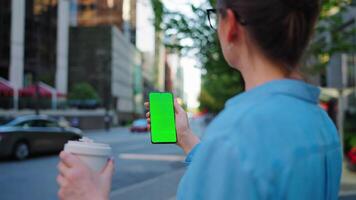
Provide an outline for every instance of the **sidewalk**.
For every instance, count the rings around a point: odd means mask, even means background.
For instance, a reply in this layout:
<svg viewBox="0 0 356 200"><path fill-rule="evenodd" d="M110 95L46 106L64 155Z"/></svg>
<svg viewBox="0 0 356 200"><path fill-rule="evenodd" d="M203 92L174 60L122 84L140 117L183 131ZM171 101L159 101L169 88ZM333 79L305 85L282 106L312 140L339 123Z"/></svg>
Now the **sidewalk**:
<svg viewBox="0 0 356 200"><path fill-rule="evenodd" d="M111 192L110 199L115 200L125 199L129 200L133 199L138 200L176 200L175 196L178 184L185 171L184 167L183 169L176 170L172 172L147 180L143 182L132 185L125 188L121 188Z"/></svg>
<svg viewBox="0 0 356 200"><path fill-rule="evenodd" d="M141 141L145 140L149 141L148 137L150 136L146 133L138 134L132 134L127 127L115 127L110 129L110 131L102 130L104 129L92 130L87 130L83 132L83 136L94 140L102 143L115 144L128 142Z"/></svg>
<svg viewBox="0 0 356 200"><path fill-rule="evenodd" d="M110 133L113 134L111 133L126 132L124 133L129 132L129 131L128 127L120 126L116 127L111 127L109 131L107 131L104 129L95 129L87 130L83 130L83 134L85 135L86 134L106 134Z"/></svg>
<svg viewBox="0 0 356 200"><path fill-rule="evenodd" d="M356 173L348 170L345 163L343 165L343 172L341 182L340 192L340 196L347 196L353 194L351 195L356 195Z"/></svg>

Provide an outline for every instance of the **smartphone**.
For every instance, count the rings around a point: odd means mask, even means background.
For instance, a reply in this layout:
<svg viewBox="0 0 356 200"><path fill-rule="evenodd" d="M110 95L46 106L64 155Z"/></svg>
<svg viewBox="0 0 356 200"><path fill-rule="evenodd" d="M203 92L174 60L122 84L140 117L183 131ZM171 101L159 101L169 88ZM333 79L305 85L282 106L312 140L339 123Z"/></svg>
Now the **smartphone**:
<svg viewBox="0 0 356 200"><path fill-rule="evenodd" d="M154 144L164 144L175 143L177 142L177 138L175 122L174 101L172 93L151 92L149 95L150 118L151 120L151 142Z"/></svg>

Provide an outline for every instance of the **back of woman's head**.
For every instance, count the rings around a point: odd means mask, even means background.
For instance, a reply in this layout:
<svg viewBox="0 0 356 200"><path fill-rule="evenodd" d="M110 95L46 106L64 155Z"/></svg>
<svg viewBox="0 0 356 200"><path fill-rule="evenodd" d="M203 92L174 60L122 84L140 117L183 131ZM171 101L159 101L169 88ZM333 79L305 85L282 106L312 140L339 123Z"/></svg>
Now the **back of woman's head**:
<svg viewBox="0 0 356 200"><path fill-rule="evenodd" d="M245 27L251 40L257 45L268 58L282 65L289 71L294 69L299 63L304 51L308 44L314 29L315 24L319 15L321 0L218 0L217 6L218 10L223 10L230 9L239 17L241 21L245 22Z"/></svg>

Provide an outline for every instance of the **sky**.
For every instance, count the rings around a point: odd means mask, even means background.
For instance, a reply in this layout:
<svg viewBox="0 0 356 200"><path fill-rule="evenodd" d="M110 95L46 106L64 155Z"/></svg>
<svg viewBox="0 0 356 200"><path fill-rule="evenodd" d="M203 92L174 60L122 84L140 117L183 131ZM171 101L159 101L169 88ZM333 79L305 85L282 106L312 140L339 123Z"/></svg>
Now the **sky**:
<svg viewBox="0 0 356 200"><path fill-rule="evenodd" d="M153 23L149 20L152 18L153 14L152 10L148 9L150 0L138 0L137 15L137 19L139 19L137 22L137 47L142 51L154 51L154 28L148 24ZM184 85L185 97L187 101L188 108L193 109L199 107L198 97L200 92L201 78L201 70L195 67L198 61L193 58L183 57L182 58L180 63L183 68L184 74ZM198 4L204 0L162 0L163 4L168 10L181 12L182 13L188 15L192 14L190 7L190 3Z"/></svg>

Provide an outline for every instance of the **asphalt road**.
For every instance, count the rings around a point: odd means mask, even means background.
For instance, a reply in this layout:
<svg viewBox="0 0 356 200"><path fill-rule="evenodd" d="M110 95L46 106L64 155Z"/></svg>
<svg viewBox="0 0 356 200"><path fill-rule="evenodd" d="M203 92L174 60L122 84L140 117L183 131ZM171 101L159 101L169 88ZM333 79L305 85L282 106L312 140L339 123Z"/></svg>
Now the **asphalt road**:
<svg viewBox="0 0 356 200"><path fill-rule="evenodd" d="M91 132L85 135L99 142L109 143L113 148L116 166L116 171L113 180L111 196L110 200L142 200L171 200L175 199L176 190L181 177L184 173L185 169L185 165L183 162L184 156L182 151L174 145L151 145L148 134L130 134L127 129L121 128L111 130L109 133L101 131ZM58 187L56 183L58 156L53 154L33 157L24 161L0 160L0 200L36 200L40 199L47 200L57 199L57 193ZM350 192L340 197L340 200L356 200L356 192Z"/></svg>
<svg viewBox="0 0 356 200"><path fill-rule="evenodd" d="M182 151L174 145L151 145L148 134L130 134L127 129L120 128L112 130L108 133L102 132L91 132L86 135L96 141L108 143L112 146L114 154L117 169L113 179L111 199L124 199L128 200L133 199L137 200L142 199L149 200L170 199L174 199L177 186L181 177L184 172L185 166L183 162L184 156ZM56 183L58 155L45 155L31 158L22 162L17 161L5 160L0 161L0 200L20 200L25 199L29 200L48 199L57 199L57 193L58 187Z"/></svg>

